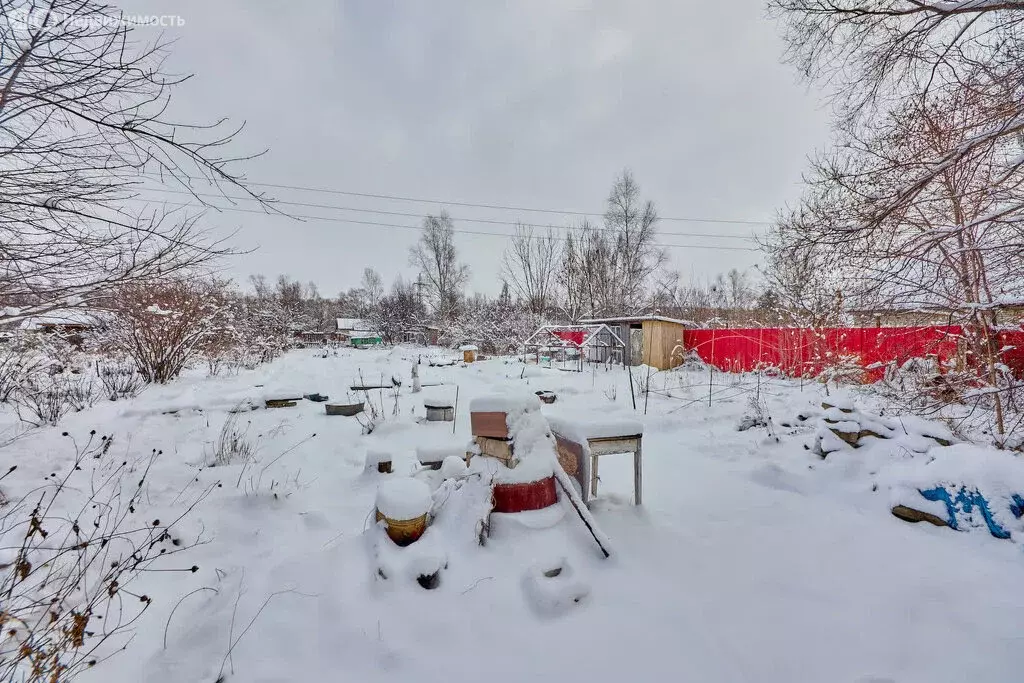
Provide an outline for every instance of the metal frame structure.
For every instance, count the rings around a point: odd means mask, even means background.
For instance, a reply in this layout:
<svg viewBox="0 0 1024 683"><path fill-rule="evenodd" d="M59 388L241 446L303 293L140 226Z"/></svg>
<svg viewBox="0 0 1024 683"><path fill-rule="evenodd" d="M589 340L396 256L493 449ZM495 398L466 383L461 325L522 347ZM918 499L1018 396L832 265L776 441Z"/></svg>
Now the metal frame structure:
<svg viewBox="0 0 1024 683"><path fill-rule="evenodd" d="M591 325L543 325L523 342L523 358L526 363L531 352L535 354L537 364L541 365L541 351L548 351L549 368L557 356L563 370L582 371L584 362L622 362L622 353L626 345L606 324L593 324ZM582 340L578 342L559 336L557 332L585 333ZM575 361L576 368L568 368L564 365L570 360Z"/></svg>

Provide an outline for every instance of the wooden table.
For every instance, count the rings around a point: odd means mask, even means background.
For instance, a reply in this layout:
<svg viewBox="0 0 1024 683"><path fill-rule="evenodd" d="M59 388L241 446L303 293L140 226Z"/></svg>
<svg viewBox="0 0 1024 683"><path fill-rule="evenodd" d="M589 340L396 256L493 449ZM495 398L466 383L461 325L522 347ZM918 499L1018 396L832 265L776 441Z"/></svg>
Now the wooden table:
<svg viewBox="0 0 1024 683"><path fill-rule="evenodd" d="M584 503L597 496L598 480L598 463L601 456L616 454L632 453L634 466L634 505L642 505L642 434L629 434L587 438L587 448L584 452L581 444L572 438L553 430L559 453L559 460L571 459L581 463L585 452L590 454L589 462L583 462L588 471L583 478L578 471L575 477L581 484Z"/></svg>

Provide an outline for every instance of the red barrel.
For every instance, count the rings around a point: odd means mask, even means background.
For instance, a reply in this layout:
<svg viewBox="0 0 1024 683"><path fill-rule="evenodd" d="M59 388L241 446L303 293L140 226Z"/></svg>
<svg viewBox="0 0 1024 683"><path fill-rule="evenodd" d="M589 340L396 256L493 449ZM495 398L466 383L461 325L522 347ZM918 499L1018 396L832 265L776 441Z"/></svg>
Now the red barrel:
<svg viewBox="0 0 1024 683"><path fill-rule="evenodd" d="M552 476L535 482L506 484L495 484L493 490L494 512L510 513L541 509L553 505L557 502L557 496L555 478Z"/></svg>

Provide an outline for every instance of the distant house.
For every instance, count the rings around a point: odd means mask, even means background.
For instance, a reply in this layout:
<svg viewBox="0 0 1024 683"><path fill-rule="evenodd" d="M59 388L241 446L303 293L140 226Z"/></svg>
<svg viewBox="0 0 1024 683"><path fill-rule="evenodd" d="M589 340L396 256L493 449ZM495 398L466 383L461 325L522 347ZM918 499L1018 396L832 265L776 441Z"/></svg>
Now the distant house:
<svg viewBox="0 0 1024 683"><path fill-rule="evenodd" d="M374 330L372 325L367 320L356 318L336 318L336 333L340 341L347 342L354 346L364 346L378 344L382 344L381 334Z"/></svg>
<svg viewBox="0 0 1024 683"><path fill-rule="evenodd" d="M659 369L669 369L680 364L682 359L683 330L687 327L696 327L693 322L656 315L626 316L624 315L585 319L579 322L584 325L605 324L625 345L623 356L630 365L646 364Z"/></svg>
<svg viewBox="0 0 1024 683"><path fill-rule="evenodd" d="M51 334L58 334L74 344L79 345L84 342L84 336L90 332L102 326L102 316L96 313L85 310L69 309L58 309L47 313L23 318L16 327L24 332Z"/></svg>

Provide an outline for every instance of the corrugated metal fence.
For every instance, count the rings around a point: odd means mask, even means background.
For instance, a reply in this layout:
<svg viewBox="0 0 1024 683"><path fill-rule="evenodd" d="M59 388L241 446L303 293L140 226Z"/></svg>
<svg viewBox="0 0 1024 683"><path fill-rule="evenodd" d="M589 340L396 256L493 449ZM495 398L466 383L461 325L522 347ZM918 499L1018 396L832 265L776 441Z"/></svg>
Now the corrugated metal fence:
<svg viewBox="0 0 1024 683"><path fill-rule="evenodd" d="M901 363L911 358L933 356L942 361L956 359L958 352L958 343L963 331L960 326L929 326L925 327L824 328L815 329L799 328L688 329L683 332L683 345L686 351L694 350L703 361L725 371L739 372L772 367L794 376L817 376L827 367L833 367L840 363L864 368L866 381L873 381L882 377L885 365L893 361ZM1024 376L1024 331L1010 331L1001 334L1002 361L1019 376Z"/></svg>

